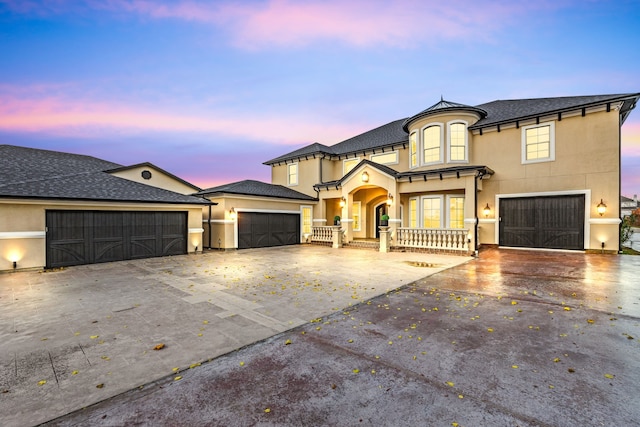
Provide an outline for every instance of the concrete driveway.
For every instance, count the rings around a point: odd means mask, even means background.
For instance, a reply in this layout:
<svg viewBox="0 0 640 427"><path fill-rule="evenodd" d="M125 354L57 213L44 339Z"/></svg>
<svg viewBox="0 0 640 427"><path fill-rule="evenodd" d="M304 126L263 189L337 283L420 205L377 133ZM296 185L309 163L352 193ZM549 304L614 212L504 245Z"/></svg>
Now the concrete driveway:
<svg viewBox="0 0 640 427"><path fill-rule="evenodd" d="M162 379L49 423L60 426L75 425L356 426L633 426L640 420L640 339L640 257L496 250L482 251L480 258L436 274L344 310L329 310L321 318L198 366L168 375ZM399 264L392 265L369 252L361 252L373 260L355 268L366 268L378 284L392 279L405 257L397 253ZM333 258L333 286L345 286L344 265L350 265L354 251L338 251L343 258ZM159 365L175 343L171 340L169 348L153 355ZM388 276L373 271L378 262L390 267ZM199 329L201 316L193 320L194 335ZM101 393L112 387L108 375ZM364 289L355 289L357 297L364 297ZM278 293L282 289L260 280ZM148 339L145 349L158 340ZM324 286L320 295L332 290ZM304 274L313 278L313 269Z"/></svg>
<svg viewBox="0 0 640 427"><path fill-rule="evenodd" d="M307 245L233 252L210 252L203 254L83 266L48 272L19 272L0 275L0 426L36 425L159 379L183 375L219 356L333 313L340 313L371 298L469 260L465 257L408 253L383 254L365 250L341 250Z"/></svg>

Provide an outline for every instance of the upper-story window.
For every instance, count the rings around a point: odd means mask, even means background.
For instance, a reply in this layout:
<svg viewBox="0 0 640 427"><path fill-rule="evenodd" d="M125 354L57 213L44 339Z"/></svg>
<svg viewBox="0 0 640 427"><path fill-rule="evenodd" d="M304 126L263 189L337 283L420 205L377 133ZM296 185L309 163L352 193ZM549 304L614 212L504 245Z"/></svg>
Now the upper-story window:
<svg viewBox="0 0 640 427"><path fill-rule="evenodd" d="M448 160L451 162L464 162L468 161L467 136L467 129L465 123L458 122L449 124L448 135Z"/></svg>
<svg viewBox="0 0 640 427"><path fill-rule="evenodd" d="M431 126L424 128L422 132L423 156L423 160L424 164L442 162L442 128L438 125L431 125Z"/></svg>
<svg viewBox="0 0 640 427"><path fill-rule="evenodd" d="M410 154L409 152L410 160L410 167L414 167L418 166L418 157L417 144L417 133L412 131L409 137L409 146Z"/></svg>
<svg viewBox="0 0 640 427"><path fill-rule="evenodd" d="M355 158L353 159L344 160L343 163L343 175L345 175L349 172L359 163L360 163L360 158Z"/></svg>
<svg viewBox="0 0 640 427"><path fill-rule="evenodd" d="M288 165L288 184L289 186L293 186L298 185L298 163L293 163Z"/></svg>
<svg viewBox="0 0 640 427"><path fill-rule="evenodd" d="M370 157L371 161L381 164L398 164L398 154L397 150L392 152L385 153L379 154L372 154Z"/></svg>
<svg viewBox="0 0 640 427"><path fill-rule="evenodd" d="M554 122L543 123L543 124L522 127L522 163L531 163L551 161L555 160L555 129Z"/></svg>

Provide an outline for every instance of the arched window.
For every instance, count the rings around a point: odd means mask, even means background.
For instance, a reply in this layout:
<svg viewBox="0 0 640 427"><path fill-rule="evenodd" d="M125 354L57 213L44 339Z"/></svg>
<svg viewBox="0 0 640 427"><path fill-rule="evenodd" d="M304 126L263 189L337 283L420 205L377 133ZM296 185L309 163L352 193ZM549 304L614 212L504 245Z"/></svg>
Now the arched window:
<svg viewBox="0 0 640 427"><path fill-rule="evenodd" d="M423 159L424 163L433 163L442 162L442 136L441 127L438 125L433 125L423 129L423 136L422 140L423 146Z"/></svg>

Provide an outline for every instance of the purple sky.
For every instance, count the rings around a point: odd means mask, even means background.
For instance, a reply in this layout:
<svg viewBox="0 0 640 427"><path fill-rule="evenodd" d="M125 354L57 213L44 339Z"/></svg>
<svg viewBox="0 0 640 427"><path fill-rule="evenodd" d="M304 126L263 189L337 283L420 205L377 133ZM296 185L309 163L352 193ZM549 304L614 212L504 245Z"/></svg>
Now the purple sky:
<svg viewBox="0 0 640 427"><path fill-rule="evenodd" d="M640 2L636 0L447 1L275 0L258 1L30 0L0 0L0 143L88 154L127 165L149 161L203 188L244 179L270 180L270 170L262 162L313 142L331 145L374 127L415 114L441 99L473 105L500 99L640 92ZM623 127L623 195L640 194L640 111L633 111Z"/></svg>

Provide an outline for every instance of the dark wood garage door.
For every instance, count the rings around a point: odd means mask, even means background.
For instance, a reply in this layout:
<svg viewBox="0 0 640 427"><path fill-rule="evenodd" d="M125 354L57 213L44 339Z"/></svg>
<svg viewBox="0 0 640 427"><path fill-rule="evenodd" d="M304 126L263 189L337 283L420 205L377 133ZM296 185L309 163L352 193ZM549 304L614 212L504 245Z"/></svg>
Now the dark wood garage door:
<svg viewBox="0 0 640 427"><path fill-rule="evenodd" d="M584 233L585 195L571 195L569 196L537 197L531 198L506 198L500 199L500 230L500 246L580 250L584 248Z"/></svg>
<svg viewBox="0 0 640 427"><path fill-rule="evenodd" d="M187 212L134 212L112 211L46 211L46 256L48 268L162 256L187 253Z"/></svg>
<svg viewBox="0 0 640 427"><path fill-rule="evenodd" d="M238 214L238 249L291 245L300 243L300 214L264 213L242 212Z"/></svg>

